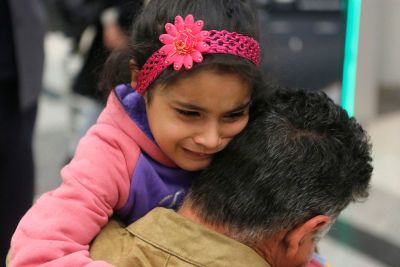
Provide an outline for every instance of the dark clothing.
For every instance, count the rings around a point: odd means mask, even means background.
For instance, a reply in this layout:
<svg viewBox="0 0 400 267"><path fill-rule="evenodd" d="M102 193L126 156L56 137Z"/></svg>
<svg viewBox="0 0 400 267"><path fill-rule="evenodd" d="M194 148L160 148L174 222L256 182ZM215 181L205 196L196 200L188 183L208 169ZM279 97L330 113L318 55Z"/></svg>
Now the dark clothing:
<svg viewBox="0 0 400 267"><path fill-rule="evenodd" d="M11 23L3 27L9 27L12 31L14 42L15 59L17 68L19 109L23 110L36 105L42 86L42 76L44 60L44 50L43 43L45 31L45 14L41 0L8 0L9 10L9 15L11 19ZM0 55L3 56L3 50Z"/></svg>
<svg viewBox="0 0 400 267"><path fill-rule="evenodd" d="M34 0L2 1L0 3L0 126L0 212L1 216L0 225L0 266L3 266L10 243L11 237L21 217L32 204L34 191L34 166L32 146L32 141L37 108L38 96L41 89L42 75L44 56L43 50L44 26L44 15L40 1Z"/></svg>
<svg viewBox="0 0 400 267"><path fill-rule="evenodd" d="M9 10L8 1L0 1L0 49L1 53L0 62L0 81L11 80L16 80L17 76L16 64L14 48L14 43L13 39L11 19Z"/></svg>
<svg viewBox="0 0 400 267"><path fill-rule="evenodd" d="M2 217L0 221L0 262L3 263L10 244L11 237L20 219L32 204L34 187L34 167L32 145L32 139L37 108L36 104L24 110L19 110L18 99L18 85L15 80L14 82L0 82L0 125L2 125L0 136L0 178L0 213Z"/></svg>
<svg viewBox="0 0 400 267"><path fill-rule="evenodd" d="M88 51L85 57L84 62L82 68L74 81L72 89L74 93L88 97L96 99L101 99L101 93L97 90L100 77L100 73L105 62L110 52L104 48L103 39L103 28L99 20L95 25L96 29L96 34Z"/></svg>
<svg viewBox="0 0 400 267"><path fill-rule="evenodd" d="M127 31L128 35L130 34L130 30L133 23L133 21L137 16L141 9L143 5L143 1L141 0L119 0L117 6L120 16L119 14L118 21L120 26L123 30Z"/></svg>
<svg viewBox="0 0 400 267"><path fill-rule="evenodd" d="M86 56L81 70L77 76L73 84L73 92L88 97L95 99L101 99L102 95L98 90L98 83L100 79L100 73L105 62L110 53L110 51L105 48L103 41L103 28L99 19L92 25L96 30L96 34ZM104 6L107 7L113 6L118 10L119 14L118 21L119 27L129 35L133 19L136 17L142 6L142 1L125 0L113 1L105 0ZM120 83L131 82L129 81L117 81Z"/></svg>

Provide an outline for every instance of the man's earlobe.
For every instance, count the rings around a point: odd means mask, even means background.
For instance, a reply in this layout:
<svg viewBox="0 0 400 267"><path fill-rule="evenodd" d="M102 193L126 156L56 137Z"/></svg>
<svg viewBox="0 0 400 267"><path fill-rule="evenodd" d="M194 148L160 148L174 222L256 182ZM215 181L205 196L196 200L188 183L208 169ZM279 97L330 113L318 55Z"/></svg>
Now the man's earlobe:
<svg viewBox="0 0 400 267"><path fill-rule="evenodd" d="M312 245L314 241L314 236L317 232L321 231L330 224L330 217L323 215L318 215L308 220L304 223L298 226L291 230L286 234L285 241L287 245L287 253L286 253L288 257L294 257L302 250L302 246L307 245Z"/></svg>
<svg viewBox="0 0 400 267"><path fill-rule="evenodd" d="M130 60L129 61L129 66L131 73L131 86L132 88L136 88L138 76L139 74L139 69L138 69L136 64L134 60L132 59Z"/></svg>

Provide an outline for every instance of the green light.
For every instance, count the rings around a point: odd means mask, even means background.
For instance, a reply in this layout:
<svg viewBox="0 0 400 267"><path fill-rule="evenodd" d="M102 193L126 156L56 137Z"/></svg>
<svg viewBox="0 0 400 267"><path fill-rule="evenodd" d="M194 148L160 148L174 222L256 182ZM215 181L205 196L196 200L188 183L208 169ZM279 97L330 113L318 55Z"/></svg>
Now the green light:
<svg viewBox="0 0 400 267"><path fill-rule="evenodd" d="M347 10L346 33L345 43L344 58L343 72L342 87L342 96L341 102L344 109L348 112L349 116L354 116L354 103L355 97L356 79L357 65L358 43L359 32L361 11L361 4L362 0L347 0Z"/></svg>

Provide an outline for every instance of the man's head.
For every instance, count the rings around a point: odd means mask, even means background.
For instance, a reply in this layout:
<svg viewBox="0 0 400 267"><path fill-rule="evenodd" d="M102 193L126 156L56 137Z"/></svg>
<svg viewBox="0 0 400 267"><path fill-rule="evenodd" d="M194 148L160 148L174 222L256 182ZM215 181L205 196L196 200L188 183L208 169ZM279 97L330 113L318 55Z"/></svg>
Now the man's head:
<svg viewBox="0 0 400 267"><path fill-rule="evenodd" d="M227 235L256 249L273 267L294 266L301 266L310 256L318 239L327 231L334 220L349 203L367 197L370 178L372 170L369 144L366 134L359 124L324 94L320 92L288 92L282 91L276 93L265 102L257 105L246 129L233 140L224 151L217 155L211 164L193 184L182 209L190 208L202 223L220 229Z"/></svg>

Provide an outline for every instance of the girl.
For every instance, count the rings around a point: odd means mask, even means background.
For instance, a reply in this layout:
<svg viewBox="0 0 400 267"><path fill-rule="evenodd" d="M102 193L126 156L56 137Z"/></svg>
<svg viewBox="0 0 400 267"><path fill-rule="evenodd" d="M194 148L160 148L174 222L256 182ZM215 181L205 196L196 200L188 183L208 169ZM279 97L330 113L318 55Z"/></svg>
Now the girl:
<svg viewBox="0 0 400 267"><path fill-rule="evenodd" d="M118 66L109 66L111 70L131 66L132 83L118 86L111 92L106 107L97 122L80 142L73 159L61 172L63 181L60 187L43 195L22 219L13 237L11 247L11 266L37 266L45 263L54 266L110 266L104 262L89 259L88 245L113 214L128 224L139 218L157 205L176 209L195 176L208 165L215 154L223 149L247 124L251 102L259 92L260 71L258 67L260 55L255 13L247 0L152 0L144 10L134 25L132 55Z"/></svg>

